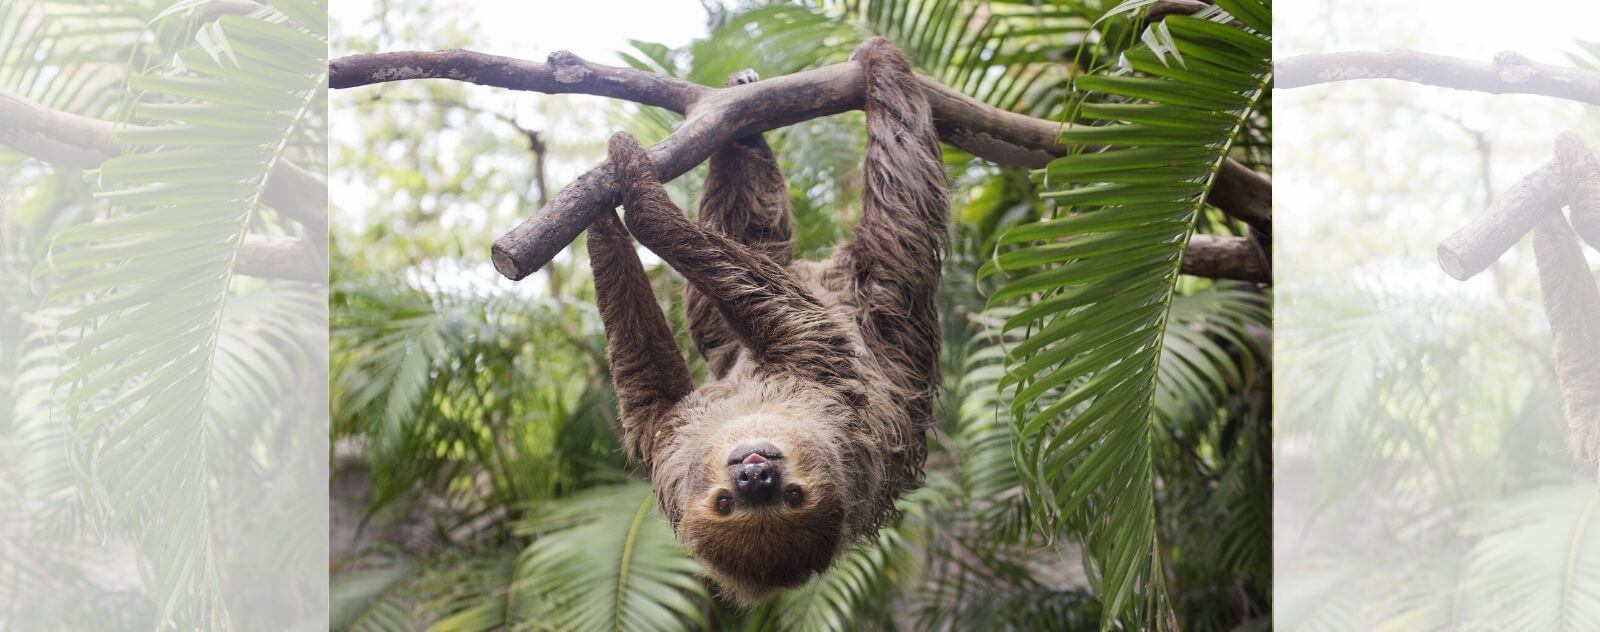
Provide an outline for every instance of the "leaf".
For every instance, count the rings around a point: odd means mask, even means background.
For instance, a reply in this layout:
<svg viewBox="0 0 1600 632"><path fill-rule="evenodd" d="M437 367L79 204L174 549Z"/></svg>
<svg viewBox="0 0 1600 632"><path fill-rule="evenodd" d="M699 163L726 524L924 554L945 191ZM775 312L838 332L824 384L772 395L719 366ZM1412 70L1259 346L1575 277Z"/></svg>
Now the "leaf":
<svg viewBox="0 0 1600 632"><path fill-rule="evenodd" d="M214 534L214 470L222 439L213 425L223 406L256 401L255 415L272 409L273 383L290 383L308 360L293 357L298 329L323 318L321 310L291 295L262 312L260 320L242 319L230 309L234 256L260 201L263 184L324 89L326 38L273 22L283 16L265 9L249 17L225 16L193 33L191 42L173 57L189 65L157 66L128 78L128 118L113 135L122 153L102 165L95 196L112 207L107 219L61 230L35 275L63 274L46 299L71 308L58 326L75 341L65 350L59 383L67 387L71 434L69 459L101 524L131 527L145 552L156 621L181 627L220 627L227 617L218 579L223 565Z"/></svg>
<svg viewBox="0 0 1600 632"><path fill-rule="evenodd" d="M522 532L536 539L518 557L516 576L508 594L509 627L529 626L568 630L630 630L667 629L688 622L703 623L701 612L710 596L697 577L698 565L680 548L667 524L656 512L654 496L648 485L635 483L597 489L547 504L519 527Z"/></svg>
<svg viewBox="0 0 1600 632"><path fill-rule="evenodd" d="M1006 280L991 296L990 304L1020 307L1006 324L1026 336L1008 349L1007 375L999 384L1017 386L1011 406L1016 433L1018 465L1037 523L1047 531L1082 522L1105 613L1102 625L1110 627L1127 612L1138 613L1132 627L1167 628L1171 623L1156 532L1154 453L1158 420L1185 410L1210 407L1244 376L1211 334L1244 338L1240 330L1203 335L1174 323L1237 322L1223 313L1212 318L1191 310L1177 292L1181 249L1188 241L1218 169L1265 90L1269 70L1270 35L1228 26L1226 12L1206 17L1169 16L1160 35L1126 54L1133 67L1113 75L1086 75L1075 80L1085 125L1070 125L1061 133L1062 142L1087 147L1043 169L1047 198L1064 207L1056 219L1020 226L1004 236L984 273L1003 273ZM1209 309L1230 305L1211 294ZM1264 3L1242 0L1261 12L1269 11ZM1244 312L1261 317L1259 306ZM1152 43L1172 50L1150 50Z"/></svg>

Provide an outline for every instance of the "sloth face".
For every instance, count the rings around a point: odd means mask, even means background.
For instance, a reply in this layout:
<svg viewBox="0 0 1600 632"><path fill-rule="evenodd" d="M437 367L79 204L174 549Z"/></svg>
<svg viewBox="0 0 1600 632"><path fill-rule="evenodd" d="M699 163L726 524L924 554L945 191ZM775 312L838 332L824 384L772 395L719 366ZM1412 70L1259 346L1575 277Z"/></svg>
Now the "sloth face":
<svg viewBox="0 0 1600 632"><path fill-rule="evenodd" d="M773 414L735 421L723 429L723 440L706 441L699 476L691 476L679 531L686 545L733 594L744 601L753 601L778 588L797 586L829 567L844 542L844 504L836 476L840 468L836 455L813 437L802 437L792 431L805 422Z"/></svg>

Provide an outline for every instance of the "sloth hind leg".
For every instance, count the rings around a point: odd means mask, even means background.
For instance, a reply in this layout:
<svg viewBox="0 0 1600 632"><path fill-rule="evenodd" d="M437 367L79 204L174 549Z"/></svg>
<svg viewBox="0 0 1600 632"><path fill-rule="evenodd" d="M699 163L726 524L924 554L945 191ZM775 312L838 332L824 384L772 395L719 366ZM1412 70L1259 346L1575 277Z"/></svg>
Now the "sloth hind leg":
<svg viewBox="0 0 1600 632"><path fill-rule="evenodd" d="M761 134L728 141L714 153L709 162L709 171L699 206L698 223L701 227L718 232L769 258L780 266L786 266L791 259L794 224L785 179L769 146ZM739 348L737 333L729 327L712 299L691 284L684 291L687 324L692 339L714 376L720 377L726 374L736 360ZM751 83L759 79L752 70L745 70L731 76L725 84L731 86Z"/></svg>

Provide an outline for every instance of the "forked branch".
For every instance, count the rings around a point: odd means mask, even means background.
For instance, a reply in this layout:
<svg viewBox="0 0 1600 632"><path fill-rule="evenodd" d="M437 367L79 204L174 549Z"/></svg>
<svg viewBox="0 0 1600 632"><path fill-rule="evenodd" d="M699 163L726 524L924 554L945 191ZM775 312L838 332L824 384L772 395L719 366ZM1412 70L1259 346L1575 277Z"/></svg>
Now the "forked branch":
<svg viewBox="0 0 1600 632"><path fill-rule="evenodd" d="M600 95L664 108L684 115L684 121L672 134L647 150L663 182L678 177L706 159L727 140L861 108L865 77L856 63L848 62L728 88L712 88L647 72L595 64L562 50L552 54L546 64L461 50L435 52L402 52L348 56L330 61L330 86L337 89L408 79L442 78L520 90ZM1038 168L1069 150L1057 141L1059 123L997 109L920 75L941 140L997 164ZM560 191L541 211L495 242L491 253L497 270L514 281L529 275L550 260L601 214L617 206L618 194L609 163L603 163ZM1266 177L1228 159L1207 202L1263 231L1269 229L1271 214L1271 183ZM1221 270L1216 275L1235 278L1268 276L1261 271Z"/></svg>
<svg viewBox="0 0 1600 632"><path fill-rule="evenodd" d="M1543 221L1560 213L1563 206L1572 205L1573 226L1580 227L1579 234L1593 246L1600 248L1600 203L1600 162L1575 134L1562 133L1556 140L1556 155L1550 162L1529 174L1495 200L1485 212L1440 242L1437 251L1439 264L1446 273L1457 280L1466 280L1484 270Z"/></svg>

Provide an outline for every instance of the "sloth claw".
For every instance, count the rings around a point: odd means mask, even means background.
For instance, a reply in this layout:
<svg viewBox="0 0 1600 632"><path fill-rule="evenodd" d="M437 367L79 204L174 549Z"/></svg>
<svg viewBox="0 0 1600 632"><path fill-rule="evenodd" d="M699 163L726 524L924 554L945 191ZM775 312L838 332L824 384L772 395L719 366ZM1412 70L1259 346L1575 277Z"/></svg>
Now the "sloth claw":
<svg viewBox="0 0 1600 632"><path fill-rule="evenodd" d="M725 87L730 87L738 85L745 85L753 83L760 79L759 75L754 69L749 68L733 73L725 82Z"/></svg>

